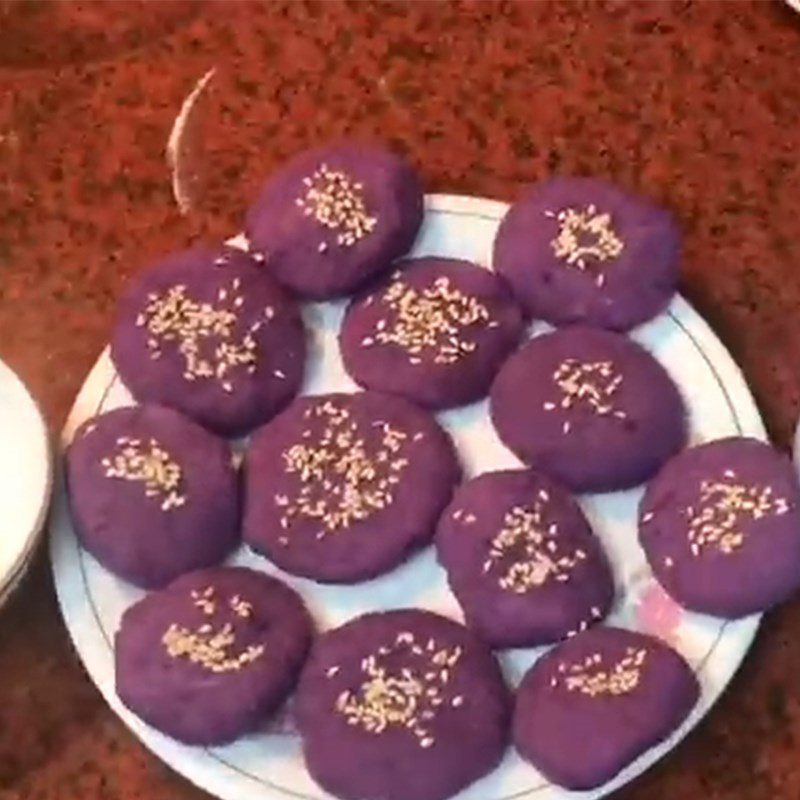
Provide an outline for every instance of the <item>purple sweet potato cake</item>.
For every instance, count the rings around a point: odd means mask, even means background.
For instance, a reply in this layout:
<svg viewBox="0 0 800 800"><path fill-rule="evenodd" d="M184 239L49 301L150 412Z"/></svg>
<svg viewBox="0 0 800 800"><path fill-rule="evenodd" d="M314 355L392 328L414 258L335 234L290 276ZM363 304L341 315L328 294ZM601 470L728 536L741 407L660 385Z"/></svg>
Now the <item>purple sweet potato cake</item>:
<svg viewBox="0 0 800 800"><path fill-rule="evenodd" d="M623 332L663 311L677 289L682 235L671 212L603 180L593 178L559 177L540 182L515 203L500 225L494 248L494 268L509 281L528 314L556 325L581 324Z"/></svg>
<svg viewBox="0 0 800 800"><path fill-rule="evenodd" d="M517 692L513 724L513 739L518 752L552 782L571 790L587 790L604 784L643 753L665 739L683 723L699 699L699 684L690 667L678 653L653 636L615 628L597 627L578 635L548 652L527 673Z"/></svg>
<svg viewBox="0 0 800 800"><path fill-rule="evenodd" d="M349 306L340 333L342 355L348 372L361 386L404 396L430 409L441 409L473 402L483 397L502 362L519 341L523 328L522 315L504 281L490 271L465 261L441 258L421 258L401 262L389 279L368 289Z"/></svg>
<svg viewBox="0 0 800 800"><path fill-rule="evenodd" d="M491 389L491 418L501 439L523 461L547 473L577 492L603 492L631 488L649 479L665 461L683 447L686 437L685 409L679 391L660 363L639 345L620 334L574 326L534 338L504 364Z"/></svg>
<svg viewBox="0 0 800 800"><path fill-rule="evenodd" d="M655 576L675 601L693 610L727 618L735 618L768 609L788 599L800 586L800 489L790 460L764 443L749 438L729 438L690 448L669 461L649 485L640 507L639 538Z"/></svg>
<svg viewBox="0 0 800 800"><path fill-rule="evenodd" d="M240 541L239 487L228 444L171 409L152 404L117 409L90 419L79 428L66 454L66 469L71 512L77 536L84 547L106 568L129 582L145 588L160 588L184 572L219 563Z"/></svg>
<svg viewBox="0 0 800 800"><path fill-rule="evenodd" d="M170 406L184 413L211 430L224 435L241 435L268 420L294 397L302 382L305 357L305 336L298 308L263 269L244 252L228 248L217 250L196 249L172 255L138 277L121 302L112 341L112 358L121 378L137 399Z"/></svg>
<svg viewBox="0 0 800 800"><path fill-rule="evenodd" d="M326 299L351 292L368 279L389 268L394 260L406 254L412 246L423 218L423 191L415 171L398 156L388 151L358 143L345 143L302 153L271 177L247 215L246 230L252 249L264 259L267 268L281 283L308 299Z"/></svg>
<svg viewBox="0 0 800 800"><path fill-rule="evenodd" d="M304 669L297 692L295 709L309 773L325 790L345 800L444 800L491 771L499 762L506 748L509 718L509 698L499 668L489 649L463 626L432 613L415 609L365 615L320 637Z"/></svg>
<svg viewBox="0 0 800 800"><path fill-rule="evenodd" d="M501 648L544 645L586 628L605 617L614 597L613 574L598 539L594 536L579 506L561 486L533 469L485 473L460 486L439 522L436 539L439 560L447 572L449 583L464 612L467 624L492 646Z"/></svg>
<svg viewBox="0 0 800 800"><path fill-rule="evenodd" d="M324 582L353 582L365 580L395 567L413 551L431 541L439 515L449 500L460 473L452 442L431 415L400 398L371 392L333 394L301 398L254 436L245 463L246 487L244 541L286 571Z"/></svg>
<svg viewBox="0 0 800 800"><path fill-rule="evenodd" d="M282 582L254 570L227 567L202 570L182 576L167 588L150 594L126 610L115 638L116 691L123 703L146 723L186 744L215 745L230 742L242 735L257 730L284 701L294 686L312 640L312 622L299 596Z"/></svg>

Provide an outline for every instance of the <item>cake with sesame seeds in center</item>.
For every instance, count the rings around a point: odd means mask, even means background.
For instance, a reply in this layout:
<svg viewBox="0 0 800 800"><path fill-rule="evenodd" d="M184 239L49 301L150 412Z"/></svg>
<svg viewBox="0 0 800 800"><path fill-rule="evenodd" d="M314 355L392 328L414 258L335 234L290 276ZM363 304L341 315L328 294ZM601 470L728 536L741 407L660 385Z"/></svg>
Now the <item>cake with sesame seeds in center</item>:
<svg viewBox="0 0 800 800"><path fill-rule="evenodd" d="M579 506L562 487L544 475L530 470L510 470L482 474L460 487L439 522L436 538L438 559L447 572L448 581L465 614L466 622L486 641L497 648L538 646L551 643L587 628L606 616L614 597L613 575L599 541L593 534Z"/></svg>
<svg viewBox="0 0 800 800"><path fill-rule="evenodd" d="M246 217L246 231L252 250L263 257L267 269L282 283L304 298L322 300L347 294L382 271L411 249L423 219L423 191L415 171L398 156L386 150L358 143L343 143L301 153L269 179Z"/></svg>
<svg viewBox="0 0 800 800"><path fill-rule="evenodd" d="M324 582L354 582L366 580L397 566L412 552L431 541L439 515L449 500L461 473L451 441L432 416L402 399L373 392L302 397L254 436L245 461L245 509L243 537L246 543L288 572Z"/></svg>
<svg viewBox="0 0 800 800"><path fill-rule="evenodd" d="M667 305L677 289L682 235L671 212L603 180L583 177L555 177L533 186L510 210L500 225L494 244L494 266L508 280L528 315L558 325L580 324L623 332L659 314Z"/></svg>
<svg viewBox="0 0 800 800"><path fill-rule="evenodd" d="M367 289L349 305L340 333L341 351L347 371L361 386L404 396L430 409L443 409L476 401L485 396L495 374L503 361L518 343L523 329L522 315L503 280L490 271L465 261L442 258L420 258L400 262L390 278Z"/></svg>
<svg viewBox="0 0 800 800"><path fill-rule="evenodd" d="M126 707L154 728L188 745L221 745L260 728L292 691L312 640L312 622L298 594L276 579L250 569L226 567L196 571L182 576L166 588L151 594L126 609L115 637L115 673L117 694Z"/></svg>
<svg viewBox="0 0 800 800"><path fill-rule="evenodd" d="M651 354L634 342L616 333L574 326L535 337L505 363L492 386L490 407L491 419L502 441L524 462L550 475L577 492L605 492L631 488L651 478L663 463L682 448L686 439L686 412L681 394L664 368Z"/></svg>
<svg viewBox="0 0 800 800"><path fill-rule="evenodd" d="M445 800L492 770L501 760L507 743L510 702L501 672L489 649L463 626L428 611L398 610L364 615L320 637L302 673L294 705L307 768L314 779L329 793L346 800Z"/></svg>
<svg viewBox="0 0 800 800"><path fill-rule="evenodd" d="M305 359L305 333L297 306L249 255L231 248L216 250L197 249L171 255L138 277L120 303L111 346L111 356L122 380L137 399L173 407L213 431L228 436L243 435L269 419L295 396L302 382Z"/></svg>
<svg viewBox="0 0 800 800"><path fill-rule="evenodd" d="M736 618L769 609L788 599L800 586L800 488L790 459L756 439L733 437L690 448L669 461L649 485L640 507L639 539L656 579L677 602L692 610L727 618Z"/></svg>
<svg viewBox="0 0 800 800"><path fill-rule="evenodd" d="M655 637L619 628L598 627L580 634L552 649L538 660L525 676L517 692L513 723L513 739L518 752L552 782L571 790L588 790L606 783L640 755L664 740L682 724L698 701L700 688L697 678L681 655Z"/></svg>
<svg viewBox="0 0 800 800"><path fill-rule="evenodd" d="M221 562L240 542L239 486L229 444L166 406L144 405L116 409L88 420L78 429L66 455L66 476L71 514L80 543L110 571L139 587L160 588L184 572Z"/></svg>

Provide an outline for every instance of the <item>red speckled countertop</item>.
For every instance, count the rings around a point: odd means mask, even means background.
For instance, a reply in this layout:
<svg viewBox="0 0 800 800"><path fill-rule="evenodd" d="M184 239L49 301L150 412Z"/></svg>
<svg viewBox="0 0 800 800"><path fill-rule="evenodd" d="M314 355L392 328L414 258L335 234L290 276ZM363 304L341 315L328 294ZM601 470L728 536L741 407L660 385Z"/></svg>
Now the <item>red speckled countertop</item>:
<svg viewBox="0 0 800 800"><path fill-rule="evenodd" d="M194 2L62 3L0 1L0 355L20 373L40 400L53 430L57 432L83 379L107 339L116 297L127 278L153 256L199 238L235 233L244 207L263 176L295 151L344 135L384 138L418 165L429 189L513 199L524 184L552 172L595 173L638 188L675 207L686 228L683 290L713 325L746 372L776 442L788 448L800 399L800 17L778 2L537 4L205 3ZM81 669L61 623L43 550L21 590L0 615L0 800L198 800L203 796L147 753L107 708ZM618 796L627 800L767 800L800 798L800 607L800 600L770 616L728 694L675 753ZM196 80L216 66L192 163L202 167L193 213L182 217L173 201L163 152L174 116Z"/></svg>

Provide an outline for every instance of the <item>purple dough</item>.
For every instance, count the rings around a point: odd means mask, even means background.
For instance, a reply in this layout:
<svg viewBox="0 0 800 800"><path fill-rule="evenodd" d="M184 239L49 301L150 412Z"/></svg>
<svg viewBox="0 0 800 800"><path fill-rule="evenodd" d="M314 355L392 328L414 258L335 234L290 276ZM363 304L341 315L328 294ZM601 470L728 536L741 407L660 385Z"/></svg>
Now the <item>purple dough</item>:
<svg viewBox="0 0 800 800"><path fill-rule="evenodd" d="M172 255L139 277L121 302L112 342L112 358L124 382L138 399L167 405L179 410L215 432L226 435L241 435L269 419L295 396L302 381L305 356L304 332L298 309L270 277L247 255L235 249L209 250L196 249Z"/></svg>
<svg viewBox="0 0 800 800"><path fill-rule="evenodd" d="M369 392L353 394L333 394L302 398L254 436L246 461L245 541L284 570L323 582L354 582L369 579L398 565L413 551L431 541L438 516L450 498L460 473L452 442L430 415L400 398Z"/></svg>
<svg viewBox="0 0 800 800"><path fill-rule="evenodd" d="M730 619L769 609L789 598L800 586L800 489L790 460L770 447L752 438L729 438L694 447L671 459L650 484L640 506L639 537L655 577L678 603L693 610Z"/></svg>
<svg viewBox="0 0 800 800"><path fill-rule="evenodd" d="M440 258L422 258L403 262L387 281L374 287L350 304L340 334L341 350L347 370L358 383L369 388L401 395L432 409L441 409L473 402L483 397L502 362L519 341L523 326L521 313L504 282L490 271L464 261Z"/></svg>
<svg viewBox="0 0 800 800"><path fill-rule="evenodd" d="M418 610L403 610L365 615L320 637L301 676L296 699L296 711L308 772L326 791L346 800L444 800L491 771L499 762L507 744L510 699L497 664L488 648L461 625L432 613Z"/></svg>
<svg viewBox="0 0 800 800"><path fill-rule="evenodd" d="M436 540L439 559L447 572L449 584L464 610L466 621L486 641L496 647L538 646L562 639L571 632L583 630L606 615L613 600L614 588L610 567L598 539L593 534L579 506L564 489L544 475L530 470L485 473L461 486L440 520Z"/></svg>
<svg viewBox="0 0 800 800"><path fill-rule="evenodd" d="M605 331L575 327L536 337L505 363L491 389L491 417L501 439L517 456L578 492L602 492L631 488L650 478L660 466L683 446L686 438L685 410L681 396L663 367L643 348L623 336Z"/></svg>
<svg viewBox="0 0 800 800"><path fill-rule="evenodd" d="M699 698L699 684L692 670L679 654L654 637L622 629L599 627L580 634L549 651L529 670L518 689L513 724L514 743L521 756L532 763L546 778L563 787L574 790L590 789L606 783L641 754L665 739L684 722Z"/></svg>
<svg viewBox="0 0 800 800"><path fill-rule="evenodd" d="M326 299L351 292L366 280L389 267L393 261L407 253L413 244L423 216L423 192L417 175L407 163L392 152L356 143L331 146L300 154L269 180L247 215L246 230L252 248L264 255L270 269L281 283L307 298Z"/></svg>
<svg viewBox="0 0 800 800"><path fill-rule="evenodd" d="M284 701L294 686L312 640L312 623L299 595L276 579L246 568L214 568L184 575L165 589L150 594L126 610L115 638L116 690L122 702L146 723L182 742L199 745L221 745L258 729Z"/></svg>
<svg viewBox="0 0 800 800"><path fill-rule="evenodd" d="M237 476L231 462L231 452L227 443L167 407L144 405L117 409L89 420L79 428L65 458L70 502L76 532L83 546L113 573L143 588L160 588L187 570L210 566L222 560L239 542L239 493Z"/></svg>
<svg viewBox="0 0 800 800"><path fill-rule="evenodd" d="M518 298L530 315L558 325L579 323L623 332L653 317L666 307L677 288L682 237L676 220L669 211L604 181L592 178L553 178L535 186L513 206L502 222L495 241L494 262L496 270L509 280Z"/></svg>

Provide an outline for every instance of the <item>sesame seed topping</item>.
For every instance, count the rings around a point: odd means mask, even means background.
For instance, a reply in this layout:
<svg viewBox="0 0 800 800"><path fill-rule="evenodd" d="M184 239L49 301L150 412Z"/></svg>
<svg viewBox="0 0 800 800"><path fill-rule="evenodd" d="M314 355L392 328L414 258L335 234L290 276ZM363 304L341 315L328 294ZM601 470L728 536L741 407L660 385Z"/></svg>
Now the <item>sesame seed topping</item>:
<svg viewBox="0 0 800 800"><path fill-rule="evenodd" d="M652 512L648 512L643 515L641 519L642 523L646 523L645 524L649 522L654 518L654 514Z"/></svg>
<svg viewBox="0 0 800 800"><path fill-rule="evenodd" d="M593 698L606 695L617 696L628 694L636 689L639 684L647 656L646 649L626 648L625 655L608 667L603 666L604 657L600 654L596 653L584 660L570 665L560 664L557 672L566 677L559 679L555 674L551 680L551 686L556 686L562 680L568 692L578 692Z"/></svg>
<svg viewBox="0 0 800 800"><path fill-rule="evenodd" d="M320 225L337 232L336 243L342 246L352 246L370 234L376 227L379 218L368 214L361 184L353 181L352 177L342 171L333 171L323 164L310 176L303 179L305 190L304 195L296 199L296 204L306 216L312 216ZM324 252L327 246L324 242L319 245L319 252Z"/></svg>
<svg viewBox="0 0 800 800"><path fill-rule="evenodd" d="M559 553L558 526L547 522L544 502L537 502L532 506L516 506L506 513L502 528L490 543L488 560L484 562L482 570L485 575L496 567L500 573L496 583L504 590L518 594L523 594L552 580L560 583L568 581L571 571L585 555L580 549L570 554Z"/></svg>
<svg viewBox="0 0 800 800"><path fill-rule="evenodd" d="M230 378L237 367L254 367L257 361L257 344L252 335L254 326L242 334L237 334L238 317L234 309L242 307L244 300L239 296L233 298L232 307L224 306L238 282L235 278L229 288L221 287L217 295L218 307L206 302L199 302L189 297L186 285L174 285L161 295L151 293L142 315L148 334L147 344L153 358L159 357L166 345L174 346L184 361L183 377L188 381L199 379L218 380L227 393L233 390Z"/></svg>
<svg viewBox="0 0 800 800"><path fill-rule="evenodd" d="M253 607L251 603L243 599L238 595L234 595L230 601L230 606L236 615L242 618L251 618Z"/></svg>
<svg viewBox="0 0 800 800"><path fill-rule="evenodd" d="M237 653L232 649L236 641L236 635L232 624L226 623L215 630L214 626L207 622L202 624L195 630L174 623L169 626L162 637L162 642L170 658L184 658L214 673L222 673L239 670L261 657L265 649L263 645L251 645ZM217 607L214 587L208 587L202 591L191 591L191 597L194 605L200 608L205 616L214 616ZM252 611L252 605L237 595L231 599L230 604L238 616L249 617Z"/></svg>
<svg viewBox="0 0 800 800"><path fill-rule="evenodd" d="M399 278L395 278L381 298L395 314L392 320L379 320L372 337L368 337L362 343L366 346L374 343L395 345L407 352L410 363L419 363L422 353L430 353L434 364L452 364L478 348L475 342L463 337L464 330L477 328L487 323L489 316L488 309L476 299L451 286L450 280L443 276L435 279L432 285L422 289L412 288Z"/></svg>
<svg viewBox="0 0 800 800"><path fill-rule="evenodd" d="M623 418L627 415L616 407L613 396L619 388L623 380L623 376L615 371L611 361L592 362L581 362L576 359L568 358L561 362L553 374L554 385L561 391L558 403L550 402L544 404L545 410L552 410L558 407L565 410L573 408L582 408L601 416L612 414L614 417ZM567 419L562 426L562 432L567 433L571 427Z"/></svg>
<svg viewBox="0 0 800 800"><path fill-rule="evenodd" d="M117 442L117 452L108 457L102 459L101 464L104 470L105 477L143 483L145 496L160 501L162 510L166 511L183 506L187 500L181 489L183 480L181 467L155 438L150 438L145 448L140 441L121 437Z"/></svg>
<svg viewBox="0 0 800 800"><path fill-rule="evenodd" d="M595 265L616 259L624 249L624 243L612 226L610 214L598 212L594 205L590 205L584 209L565 208L557 213L545 211L545 216L556 219L559 227L558 235L549 243L556 257L582 271L587 271L590 263ZM598 282L597 286L603 286L602 282Z"/></svg>
<svg viewBox="0 0 800 800"><path fill-rule="evenodd" d="M684 511L689 522L688 537L690 550L694 556L698 556L705 550L711 548L728 555L743 547L746 533L743 523L749 520L756 521L766 516L786 513L789 503L783 498L773 498L772 487L731 483L736 474L731 470L723 472L724 480L701 480L698 501Z"/></svg>
<svg viewBox="0 0 800 800"><path fill-rule="evenodd" d="M354 522L363 520L391 505L394 499L393 490L409 462L400 456L409 435L385 422L378 423L381 432L376 442L374 432L351 420L350 412L329 400L311 407L314 429L282 453L286 473L297 475L299 483L295 493L286 499L281 525L285 529L300 519L314 519L322 522L322 536L348 527Z"/></svg>
<svg viewBox="0 0 800 800"><path fill-rule="evenodd" d="M361 726L368 733L379 735L388 730L407 729L422 749L432 747L436 740L426 723L436 718L436 710L445 702L447 689L453 678L448 669L429 669L435 662L456 665L461 655L460 648L437 648L436 642L432 639L435 656L431 657L431 649L422 650L411 632L401 632L396 638L361 660L362 683L356 691L345 690L338 695L334 708L345 717L348 724ZM451 707L458 708L465 702L461 694L449 699Z"/></svg>

